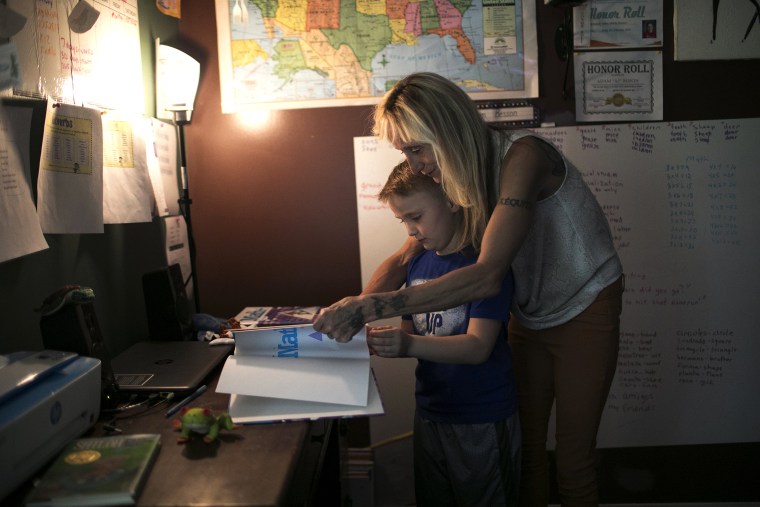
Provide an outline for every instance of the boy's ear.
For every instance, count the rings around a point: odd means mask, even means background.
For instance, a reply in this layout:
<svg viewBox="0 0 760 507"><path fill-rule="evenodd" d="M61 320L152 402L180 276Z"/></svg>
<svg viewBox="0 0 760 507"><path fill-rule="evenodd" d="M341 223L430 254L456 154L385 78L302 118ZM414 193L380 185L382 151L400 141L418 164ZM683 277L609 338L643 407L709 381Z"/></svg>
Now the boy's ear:
<svg viewBox="0 0 760 507"><path fill-rule="evenodd" d="M451 212L454 213L458 212L460 208L460 206L449 200L447 200L447 204Z"/></svg>

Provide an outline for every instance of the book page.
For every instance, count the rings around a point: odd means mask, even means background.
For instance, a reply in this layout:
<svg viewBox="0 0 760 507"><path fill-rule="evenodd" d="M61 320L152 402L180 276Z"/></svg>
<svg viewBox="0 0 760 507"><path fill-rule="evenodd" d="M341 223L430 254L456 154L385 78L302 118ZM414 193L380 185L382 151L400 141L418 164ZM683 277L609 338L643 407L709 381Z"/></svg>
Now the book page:
<svg viewBox="0 0 760 507"><path fill-rule="evenodd" d="M227 359L216 388L217 392L234 394L347 405L367 406L368 386L369 356L365 359L311 358L284 358L240 355L233 355Z"/></svg>
<svg viewBox="0 0 760 507"><path fill-rule="evenodd" d="M308 358L362 359L369 361L369 351L366 341L364 328L347 343L339 343L318 332L310 325L297 326L258 328L242 330L232 330L235 340L235 355L243 355L299 359Z"/></svg>
<svg viewBox="0 0 760 507"><path fill-rule="evenodd" d="M384 410L381 398L371 369L369 375L369 384L368 401L366 407L341 405L332 403L322 403L231 394L229 413L235 423L240 424L262 422L272 422L296 420L308 420L326 417L352 417L383 414Z"/></svg>

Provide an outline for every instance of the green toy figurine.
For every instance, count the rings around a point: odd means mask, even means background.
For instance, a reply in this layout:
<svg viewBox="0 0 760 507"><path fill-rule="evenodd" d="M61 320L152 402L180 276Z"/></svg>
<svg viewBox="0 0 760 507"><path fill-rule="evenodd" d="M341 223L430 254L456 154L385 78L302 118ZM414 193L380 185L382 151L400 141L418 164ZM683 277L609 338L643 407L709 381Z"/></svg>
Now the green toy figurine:
<svg viewBox="0 0 760 507"><path fill-rule="evenodd" d="M232 421L231 415L223 413L218 416L214 416L208 408L191 408L183 407L180 413L180 419L173 420L173 425L174 429L180 430L180 435L177 440L178 443L184 443L188 441L192 433L203 435L203 441L206 443L212 443L218 436L220 429L231 430L237 427Z"/></svg>

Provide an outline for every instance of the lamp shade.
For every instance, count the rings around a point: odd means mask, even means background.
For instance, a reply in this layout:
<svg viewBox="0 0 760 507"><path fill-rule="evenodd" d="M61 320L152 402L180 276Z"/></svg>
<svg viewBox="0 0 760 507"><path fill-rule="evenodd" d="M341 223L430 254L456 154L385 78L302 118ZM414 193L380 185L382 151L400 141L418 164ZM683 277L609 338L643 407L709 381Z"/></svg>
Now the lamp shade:
<svg viewBox="0 0 760 507"><path fill-rule="evenodd" d="M177 120L180 112L181 121L189 122L190 114L193 109L200 76L200 66L199 62L176 48L158 43L157 48L156 90L157 98L157 117L161 119Z"/></svg>

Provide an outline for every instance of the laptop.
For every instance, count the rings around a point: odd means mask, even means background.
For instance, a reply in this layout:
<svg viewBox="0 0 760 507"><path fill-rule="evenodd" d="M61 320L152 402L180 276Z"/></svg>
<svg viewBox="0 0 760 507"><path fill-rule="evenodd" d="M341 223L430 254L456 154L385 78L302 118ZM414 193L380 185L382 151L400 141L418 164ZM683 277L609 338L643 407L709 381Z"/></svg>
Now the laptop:
<svg viewBox="0 0 760 507"><path fill-rule="evenodd" d="M183 392L196 390L208 375L233 351L233 345L211 345L201 341L142 341L136 343L110 361L115 381L120 391L153 392Z"/></svg>

